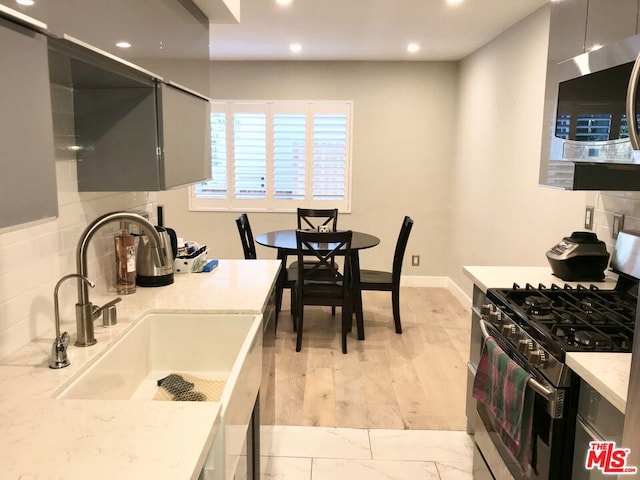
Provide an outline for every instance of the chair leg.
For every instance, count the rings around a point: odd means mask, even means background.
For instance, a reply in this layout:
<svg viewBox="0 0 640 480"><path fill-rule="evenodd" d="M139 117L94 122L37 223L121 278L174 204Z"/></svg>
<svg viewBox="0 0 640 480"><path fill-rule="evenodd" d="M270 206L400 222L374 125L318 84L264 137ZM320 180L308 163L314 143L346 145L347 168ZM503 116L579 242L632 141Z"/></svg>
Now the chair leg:
<svg viewBox="0 0 640 480"><path fill-rule="evenodd" d="M342 306L341 318L342 322L341 336L342 338L342 350L343 354L347 354L347 334L350 328L352 321L352 315L350 306L346 301Z"/></svg>
<svg viewBox="0 0 640 480"><path fill-rule="evenodd" d="M332 316L335 316L336 312L336 307L334 306L331 307Z"/></svg>
<svg viewBox="0 0 640 480"><path fill-rule="evenodd" d="M291 302L290 309L292 317L292 327L294 332L298 331L297 330L297 320L296 322L297 308L296 293L295 288L291 287Z"/></svg>
<svg viewBox="0 0 640 480"><path fill-rule="evenodd" d="M303 314L304 306L302 302L298 302L296 318L297 322L297 331L296 348L296 352L300 352L301 350L302 335L303 327Z"/></svg>
<svg viewBox="0 0 640 480"><path fill-rule="evenodd" d="M402 330L400 316L400 294L399 287L392 289L392 304L393 314L396 332L398 334L402 334Z"/></svg>
<svg viewBox="0 0 640 480"><path fill-rule="evenodd" d="M276 310L274 320L274 337L277 333L278 321L279 313L276 308Z"/></svg>

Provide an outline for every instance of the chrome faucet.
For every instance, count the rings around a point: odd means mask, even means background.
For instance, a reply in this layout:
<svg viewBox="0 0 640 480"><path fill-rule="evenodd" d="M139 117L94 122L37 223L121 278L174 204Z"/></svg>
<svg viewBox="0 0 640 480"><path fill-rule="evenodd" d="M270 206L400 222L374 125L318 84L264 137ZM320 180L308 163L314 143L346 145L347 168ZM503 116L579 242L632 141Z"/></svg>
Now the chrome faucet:
<svg viewBox="0 0 640 480"><path fill-rule="evenodd" d="M64 368L70 364L68 358L66 349L69 343L69 334L65 331L61 336L60 331L59 306L58 295L59 288L64 281L71 278L77 278L93 288L96 284L82 275L74 274L68 274L70 275L63 276L57 283L54 289L54 301L55 323L55 329L56 337L52 346L49 367L55 369Z"/></svg>
<svg viewBox="0 0 640 480"><path fill-rule="evenodd" d="M76 254L77 273L81 276L87 277L87 256L88 244L97 230L106 224L113 222L125 221L137 224L146 235L150 238L152 250L154 254L154 262L159 266L165 266L165 253L158 250L162 248L161 238L151 223L138 214L127 212L112 212L99 217L86 228L79 239ZM102 307L96 307L90 302L87 284L79 278L78 283L78 301L76 309L77 339L75 345L82 347L90 346L96 343L94 332L94 321L99 315L103 308L114 303L113 301Z"/></svg>

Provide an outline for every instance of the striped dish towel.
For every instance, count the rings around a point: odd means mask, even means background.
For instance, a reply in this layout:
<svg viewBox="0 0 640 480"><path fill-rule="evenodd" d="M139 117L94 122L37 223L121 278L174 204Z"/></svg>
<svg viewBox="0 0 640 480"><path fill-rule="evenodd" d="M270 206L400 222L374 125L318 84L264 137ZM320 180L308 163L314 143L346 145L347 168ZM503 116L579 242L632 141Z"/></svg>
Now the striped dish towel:
<svg viewBox="0 0 640 480"><path fill-rule="evenodd" d="M532 377L529 373L518 365L498 346L493 337L488 337L478 367L473 388L473 397L485 405L494 419L494 427L504 443L518 461L523 472L527 469L531 456L532 419L533 415L534 393L526 387L528 382Z"/></svg>

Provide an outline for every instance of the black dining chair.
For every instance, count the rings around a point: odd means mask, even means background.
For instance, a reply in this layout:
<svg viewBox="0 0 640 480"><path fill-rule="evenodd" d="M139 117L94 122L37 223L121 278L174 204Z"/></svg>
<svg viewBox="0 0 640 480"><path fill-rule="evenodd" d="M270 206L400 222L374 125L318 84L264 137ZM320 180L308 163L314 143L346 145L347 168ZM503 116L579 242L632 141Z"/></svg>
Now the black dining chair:
<svg viewBox="0 0 640 480"><path fill-rule="evenodd" d="M236 218L236 222L240 237L244 255L245 259L257 259L256 249L254 240L249 220L247 214L243 213L238 217Z"/></svg>
<svg viewBox="0 0 640 480"><path fill-rule="evenodd" d="M256 248L249 220L247 214L243 212L236 220L236 222L240 237L245 259L250 260L257 259ZM278 317L281 309L282 295L283 288L290 288L292 298L294 294L294 287L297 276L297 270L291 271L287 270L282 281L282 286L278 288L276 305L275 326L275 330L277 333ZM293 298L291 302L293 314ZM295 319L294 326L295 328Z"/></svg>
<svg viewBox="0 0 640 480"><path fill-rule="evenodd" d="M298 230L296 234L298 265L298 278L295 284L295 318L297 329L296 352L301 351L303 329L304 309L305 305L339 306L342 308L341 329L343 353L347 353L347 333L351 327L351 320L353 309L353 298L351 294L351 271L350 262L352 231L334 232L323 232ZM337 255L345 256L344 266L341 273L334 260ZM313 261L309 262L310 256Z"/></svg>
<svg viewBox="0 0 640 480"><path fill-rule="evenodd" d="M329 231L333 232L337 230L338 209L321 209L297 208L297 230L307 230L320 231L321 227L327 227ZM287 269L287 275L292 278L297 275L298 263L294 261ZM332 315L335 315L336 311L335 306L332 309ZM293 300L292 296L292 314L294 309ZM294 331L296 327L294 323Z"/></svg>
<svg viewBox="0 0 640 480"><path fill-rule="evenodd" d="M320 227L328 227L329 231L336 231L337 227L338 209L319 209L297 208L297 228L304 230L320 230Z"/></svg>
<svg viewBox="0 0 640 480"><path fill-rule="evenodd" d="M396 245L393 261L392 272L361 269L360 274L360 284L361 290L378 291L390 291L392 294L392 307L396 333L401 334L402 332L400 313L400 281L402 265L405 252L409 236L414 222L410 217L405 215Z"/></svg>

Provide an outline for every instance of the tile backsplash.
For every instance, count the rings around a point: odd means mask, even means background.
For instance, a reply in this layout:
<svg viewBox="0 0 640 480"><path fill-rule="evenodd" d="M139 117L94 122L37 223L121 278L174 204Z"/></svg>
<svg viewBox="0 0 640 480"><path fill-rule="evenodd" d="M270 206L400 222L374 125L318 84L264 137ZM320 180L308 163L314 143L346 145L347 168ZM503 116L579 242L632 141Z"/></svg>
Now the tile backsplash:
<svg viewBox="0 0 640 480"><path fill-rule="evenodd" d="M72 89L52 85L52 96L59 217L39 224L28 224L22 227L0 230L0 359L5 357L49 331L53 332L54 323L53 290L58 280L64 275L76 272L76 248L80 235L89 223L98 216L111 211L147 211L153 222L155 215L156 194L152 192L132 192L120 193L106 192L90 193L78 192L75 154L72 148L74 142ZM113 291L114 271L113 236L118 228L115 222L113 228L105 227L99 231L91 241L88 258L88 272L91 279L96 282L96 293L105 294ZM75 304L77 300L76 282L71 280L62 285L59 292L61 318L64 330L75 333ZM43 363L50 347L48 342L43 345Z"/></svg>
<svg viewBox="0 0 640 480"><path fill-rule="evenodd" d="M615 214L624 214L624 220L623 229L640 231L640 192L594 192L589 194L587 201L587 205L594 206L594 220L593 231L597 234L598 238L606 243L608 251L612 254L616 241L612 236L612 230Z"/></svg>

